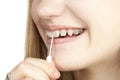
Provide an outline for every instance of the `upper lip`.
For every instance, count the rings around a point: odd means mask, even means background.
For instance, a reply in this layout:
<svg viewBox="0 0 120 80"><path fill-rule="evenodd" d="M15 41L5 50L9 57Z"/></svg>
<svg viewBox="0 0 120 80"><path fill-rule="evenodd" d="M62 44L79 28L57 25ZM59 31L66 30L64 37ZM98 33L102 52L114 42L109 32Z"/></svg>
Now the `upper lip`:
<svg viewBox="0 0 120 80"><path fill-rule="evenodd" d="M43 24L42 27L47 30L51 31L64 29L85 29L85 26L84 25L76 26L64 25L53 25Z"/></svg>

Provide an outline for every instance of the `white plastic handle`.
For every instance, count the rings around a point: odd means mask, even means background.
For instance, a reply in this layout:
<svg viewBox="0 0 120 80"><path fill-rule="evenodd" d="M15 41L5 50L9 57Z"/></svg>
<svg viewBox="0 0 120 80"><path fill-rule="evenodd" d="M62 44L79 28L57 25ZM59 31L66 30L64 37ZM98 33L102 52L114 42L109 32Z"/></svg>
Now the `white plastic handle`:
<svg viewBox="0 0 120 80"><path fill-rule="evenodd" d="M46 59L50 64L52 62L52 58L51 54L52 56L52 51L53 39L54 38L52 34L52 37L50 45L49 53Z"/></svg>

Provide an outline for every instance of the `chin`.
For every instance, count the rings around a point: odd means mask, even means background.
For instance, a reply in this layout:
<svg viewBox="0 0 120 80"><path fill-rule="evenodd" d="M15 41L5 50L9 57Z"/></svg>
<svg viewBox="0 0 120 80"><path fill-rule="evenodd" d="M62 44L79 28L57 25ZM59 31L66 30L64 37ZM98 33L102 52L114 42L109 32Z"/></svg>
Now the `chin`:
<svg viewBox="0 0 120 80"><path fill-rule="evenodd" d="M57 55L54 57L54 61L56 66L59 71L72 71L84 69L88 67L90 62L88 59L84 60L82 60L84 59L78 56L75 56L75 53L73 57L71 53L71 56L68 55L64 55L60 54L62 55ZM81 55L82 57L82 54ZM85 56L85 55L84 54L84 56ZM87 59L87 56L86 57ZM89 62L88 63L88 61L89 61Z"/></svg>
<svg viewBox="0 0 120 80"><path fill-rule="evenodd" d="M54 56L53 60L58 70L63 71L74 71L78 70L87 69L94 66L99 64L100 63L101 65L101 62L104 63L106 59L108 61L110 59L115 55L114 52L115 54L117 50L114 50L110 51L109 48L104 48L104 50L101 50L101 48L93 48L93 47L88 49L86 48L85 48L82 50L79 49L79 48L76 50L73 49L73 51L60 51L56 52L56 54ZM81 51L80 53L79 50Z"/></svg>

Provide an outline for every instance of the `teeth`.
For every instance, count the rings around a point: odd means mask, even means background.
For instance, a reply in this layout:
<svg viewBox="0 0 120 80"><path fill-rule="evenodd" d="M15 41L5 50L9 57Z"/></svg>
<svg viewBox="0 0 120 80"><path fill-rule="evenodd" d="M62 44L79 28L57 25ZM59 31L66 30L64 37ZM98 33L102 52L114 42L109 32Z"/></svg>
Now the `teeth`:
<svg viewBox="0 0 120 80"><path fill-rule="evenodd" d="M74 34L77 35L83 32L83 29L79 29L81 30L74 30Z"/></svg>
<svg viewBox="0 0 120 80"><path fill-rule="evenodd" d="M78 30L74 30L74 34L76 35L80 33L80 31Z"/></svg>
<svg viewBox="0 0 120 80"><path fill-rule="evenodd" d="M62 36L66 36L67 33L66 30L61 30L60 35Z"/></svg>
<svg viewBox="0 0 120 80"><path fill-rule="evenodd" d="M68 35L71 36L73 35L73 30L68 30Z"/></svg>
<svg viewBox="0 0 120 80"><path fill-rule="evenodd" d="M53 37L59 37L60 32L58 30L56 31L53 32Z"/></svg>
<svg viewBox="0 0 120 80"><path fill-rule="evenodd" d="M46 35L50 38L52 38L52 34L54 38L55 37L56 38L62 36L60 37L64 37L67 36L68 33L68 36L71 36L77 35L83 32L85 30L81 29L78 29L80 30L76 29L75 30L69 29L71 30L64 30L58 31L60 30L52 31L46 31Z"/></svg>
<svg viewBox="0 0 120 80"><path fill-rule="evenodd" d="M46 31L46 35L50 38L51 38L53 33L48 31Z"/></svg>

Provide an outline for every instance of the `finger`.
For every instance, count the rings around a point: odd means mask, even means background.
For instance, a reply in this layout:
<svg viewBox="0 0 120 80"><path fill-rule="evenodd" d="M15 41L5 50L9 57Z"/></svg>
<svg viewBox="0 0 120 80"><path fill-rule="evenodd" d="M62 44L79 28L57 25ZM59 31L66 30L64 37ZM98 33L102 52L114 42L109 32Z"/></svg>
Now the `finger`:
<svg viewBox="0 0 120 80"><path fill-rule="evenodd" d="M12 70L10 76L10 80L21 80L25 78L29 78L35 80L50 80L47 74L39 68L31 64L26 62L23 62L19 64L16 68Z"/></svg>
<svg viewBox="0 0 120 80"><path fill-rule="evenodd" d="M25 61L34 65L40 68L48 74L50 78L57 79L60 77L60 73L56 68L54 64L55 63L49 63L45 60L32 58L29 58L25 60Z"/></svg>
<svg viewBox="0 0 120 80"><path fill-rule="evenodd" d="M49 79L52 80L57 80L55 79Z"/></svg>
<svg viewBox="0 0 120 80"><path fill-rule="evenodd" d="M30 78L23 78L25 79L20 79L23 80L34 80Z"/></svg>

